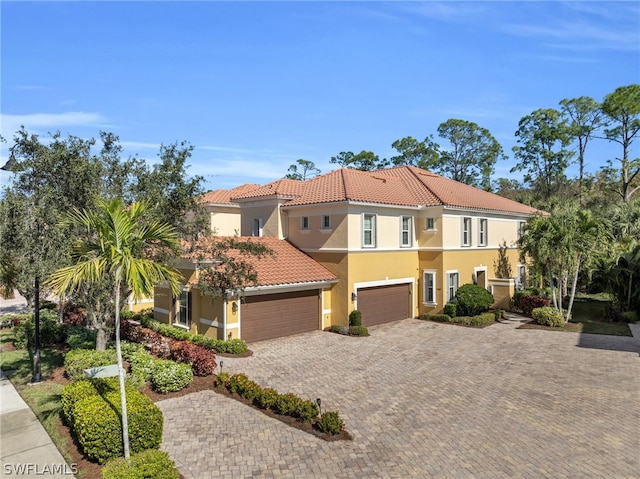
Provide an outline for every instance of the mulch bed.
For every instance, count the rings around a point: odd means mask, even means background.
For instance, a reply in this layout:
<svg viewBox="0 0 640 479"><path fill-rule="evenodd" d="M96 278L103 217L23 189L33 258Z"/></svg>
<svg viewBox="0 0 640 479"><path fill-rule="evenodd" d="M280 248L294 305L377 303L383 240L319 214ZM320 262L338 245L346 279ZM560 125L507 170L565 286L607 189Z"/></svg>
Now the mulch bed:
<svg viewBox="0 0 640 479"><path fill-rule="evenodd" d="M337 435L331 435L318 431L309 423L303 423L292 417L277 414L272 411L260 409L247 400L236 394L232 394L225 388L217 388L214 383L214 376L194 376L192 382L182 390L165 394L161 394L153 390L151 383L147 382L141 392L154 402L181 397L204 390L210 390L241 402L277 420L327 441L344 440L353 440L352 435L346 430ZM82 479L101 479L102 465L87 460L83 454L80 447L73 437L69 428L61 421L57 426L57 433L62 439L71 455L70 463L74 463L79 471L78 477ZM64 367L62 366L55 369L43 379L47 381L63 385L69 384L70 380L66 377ZM253 353L249 351L242 356L219 354L218 357L244 357L249 356Z"/></svg>

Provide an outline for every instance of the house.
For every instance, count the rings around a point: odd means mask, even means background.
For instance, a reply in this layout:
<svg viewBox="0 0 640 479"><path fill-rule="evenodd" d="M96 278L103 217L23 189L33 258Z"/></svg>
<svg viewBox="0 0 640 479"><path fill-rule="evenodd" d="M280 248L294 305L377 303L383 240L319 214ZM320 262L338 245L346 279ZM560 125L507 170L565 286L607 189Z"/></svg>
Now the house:
<svg viewBox="0 0 640 479"><path fill-rule="evenodd" d="M185 296L172 303L166 289L157 288L155 313L159 318L202 334L215 337L238 337L253 341L324 328L334 324L347 325L350 311L361 310L363 326L369 326L428 313L440 313L462 284L474 283L493 291L497 306L509 300L518 279L522 282L526 269L519 261L515 245L520 229L529 216L540 212L528 206L411 166L402 166L370 172L342 168L306 181L280 180L262 186L244 189L228 199L239 212L240 236L258 239L277 251L276 260L262 260L257 264L260 287L248 288L245 302L221 305L201 296L197 290L197 261L184 258ZM512 278L495 278L494 268L500 245L509 245L506 255L514 273Z"/></svg>

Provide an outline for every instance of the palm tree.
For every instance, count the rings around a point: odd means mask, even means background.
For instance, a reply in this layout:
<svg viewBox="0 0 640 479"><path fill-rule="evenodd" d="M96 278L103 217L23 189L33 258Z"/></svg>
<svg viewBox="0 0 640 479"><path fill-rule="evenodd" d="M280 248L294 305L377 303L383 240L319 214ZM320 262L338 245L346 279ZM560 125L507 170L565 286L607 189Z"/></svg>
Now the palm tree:
<svg viewBox="0 0 640 479"><path fill-rule="evenodd" d="M125 373L123 368L120 341L120 297L123 286L129 289L135 299L151 296L155 285L161 281L167 281L174 295L179 293L180 273L176 270L165 266L156 260L159 253L178 251L178 236L174 228L168 224L156 222L146 222L143 215L147 207L142 203L134 203L129 206L124 205L120 199L115 199L108 202L97 200L97 211L73 209L64 223L81 227L86 235L74 244L72 250L73 265L62 268L53 273L46 283L59 294L70 291L76 291L84 285L98 282L105 278L113 280L115 311L115 334L121 398L124 457L129 458L128 422L124 384Z"/></svg>

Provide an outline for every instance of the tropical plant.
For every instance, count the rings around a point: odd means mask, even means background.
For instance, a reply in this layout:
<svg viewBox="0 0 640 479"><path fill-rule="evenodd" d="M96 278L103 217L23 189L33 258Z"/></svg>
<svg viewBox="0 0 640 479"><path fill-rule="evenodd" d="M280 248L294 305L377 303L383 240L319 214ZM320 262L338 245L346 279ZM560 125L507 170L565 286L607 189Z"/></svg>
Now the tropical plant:
<svg viewBox="0 0 640 479"><path fill-rule="evenodd" d="M68 224L84 229L84 237L74 243L72 249L72 258L75 264L56 270L46 283L59 294L70 291L77 290L87 283L97 282L108 276L113 282L113 291L115 304L119 304L123 286L131 291L134 299L150 296L156 284L161 281L166 281L174 294L179 294L180 272L156 261L155 256L160 251L178 251L178 237L173 227L164 223L143 220L146 207L142 202L125 206L119 198L107 202L97 199L97 211L73 209L65 220ZM129 442L125 387L125 372L123 366L120 339L120 308L115 309L115 336L121 400L123 444L125 457L129 457Z"/></svg>

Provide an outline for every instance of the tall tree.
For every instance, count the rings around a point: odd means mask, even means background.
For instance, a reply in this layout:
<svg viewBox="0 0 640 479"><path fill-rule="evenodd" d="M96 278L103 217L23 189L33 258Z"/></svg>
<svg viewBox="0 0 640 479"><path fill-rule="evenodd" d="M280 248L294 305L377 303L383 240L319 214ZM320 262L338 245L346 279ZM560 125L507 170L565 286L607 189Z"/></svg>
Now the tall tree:
<svg viewBox="0 0 640 479"><path fill-rule="evenodd" d="M566 179L565 172L570 163L573 153L567 149L571 140L566 122L559 111L552 109L539 109L522 118L519 123L519 128L516 132L518 146L513 147L515 157L520 161L509 171L525 171L524 180L540 191L544 200L548 200L551 196L559 194Z"/></svg>
<svg viewBox="0 0 640 479"><path fill-rule="evenodd" d="M585 158L587 145L597 131L602 127L603 121L600 106L593 98L586 96L572 99L564 99L560 102L562 114L565 116L567 122L568 134L576 143L577 160L579 167L578 187L579 191L579 200L582 205Z"/></svg>
<svg viewBox="0 0 640 479"><path fill-rule="evenodd" d="M341 152L336 156L330 158L330 163L339 165L342 167L360 170L363 171L370 171L383 168L388 166L388 161L384 159L381 160L377 155L370 151L364 150L356 154L350 151L346 152Z"/></svg>
<svg viewBox="0 0 640 479"><path fill-rule="evenodd" d="M318 176L321 172L315 165L312 161L302 159L298 159L295 164L290 165L288 169L288 174L284 177L288 179L300 180L304 181L311 178Z"/></svg>
<svg viewBox="0 0 640 479"><path fill-rule="evenodd" d="M620 162L620 182L618 192L624 202L629 202L631 198L640 188L640 158L630 158L632 144L640 129L640 84L633 84L628 86L621 87L606 96L602 104L602 110L606 116L608 123L604 131L606 139L619 144L622 148L622 156L616 159ZM613 168L613 162L609 161L609 166Z"/></svg>
<svg viewBox="0 0 640 479"><path fill-rule="evenodd" d="M457 119L449 119L438 126L438 133L441 138L448 140L451 145L451 150L440 150L440 159L436 167L437 172L454 180L473 186L491 190L490 181L497 160L506 158L500 145L487 129L481 127L473 122Z"/></svg>
<svg viewBox="0 0 640 479"><path fill-rule="evenodd" d="M437 165L440 157L439 150L439 145L434 142L432 136L427 137L424 141L419 141L410 136L394 141L391 146L400 154L391 158L391 163L396 166L405 166L403 165L415 166L426 170L430 170Z"/></svg>
<svg viewBox="0 0 640 479"><path fill-rule="evenodd" d="M153 295L154 286L161 281L167 281L173 294L178 295L181 275L178 271L167 267L156 261L155 257L166 249L178 253L178 234L172 226L165 223L145 221L143 216L146 208L143 203L124 204L117 198L107 203L103 201L96 202L98 211L73 209L65 221L71 225L83 228L85 236L73 244L72 255L74 264L60 269L51 274L47 282L50 287L58 293L77 290L88 283L100 282L107 277L111 279L115 304L119 305L123 286L131 291L135 299ZM128 419L125 386L125 372L123 366L120 339L120 308L115 308L115 333L121 401L123 445L125 458L130 457L129 448Z"/></svg>

